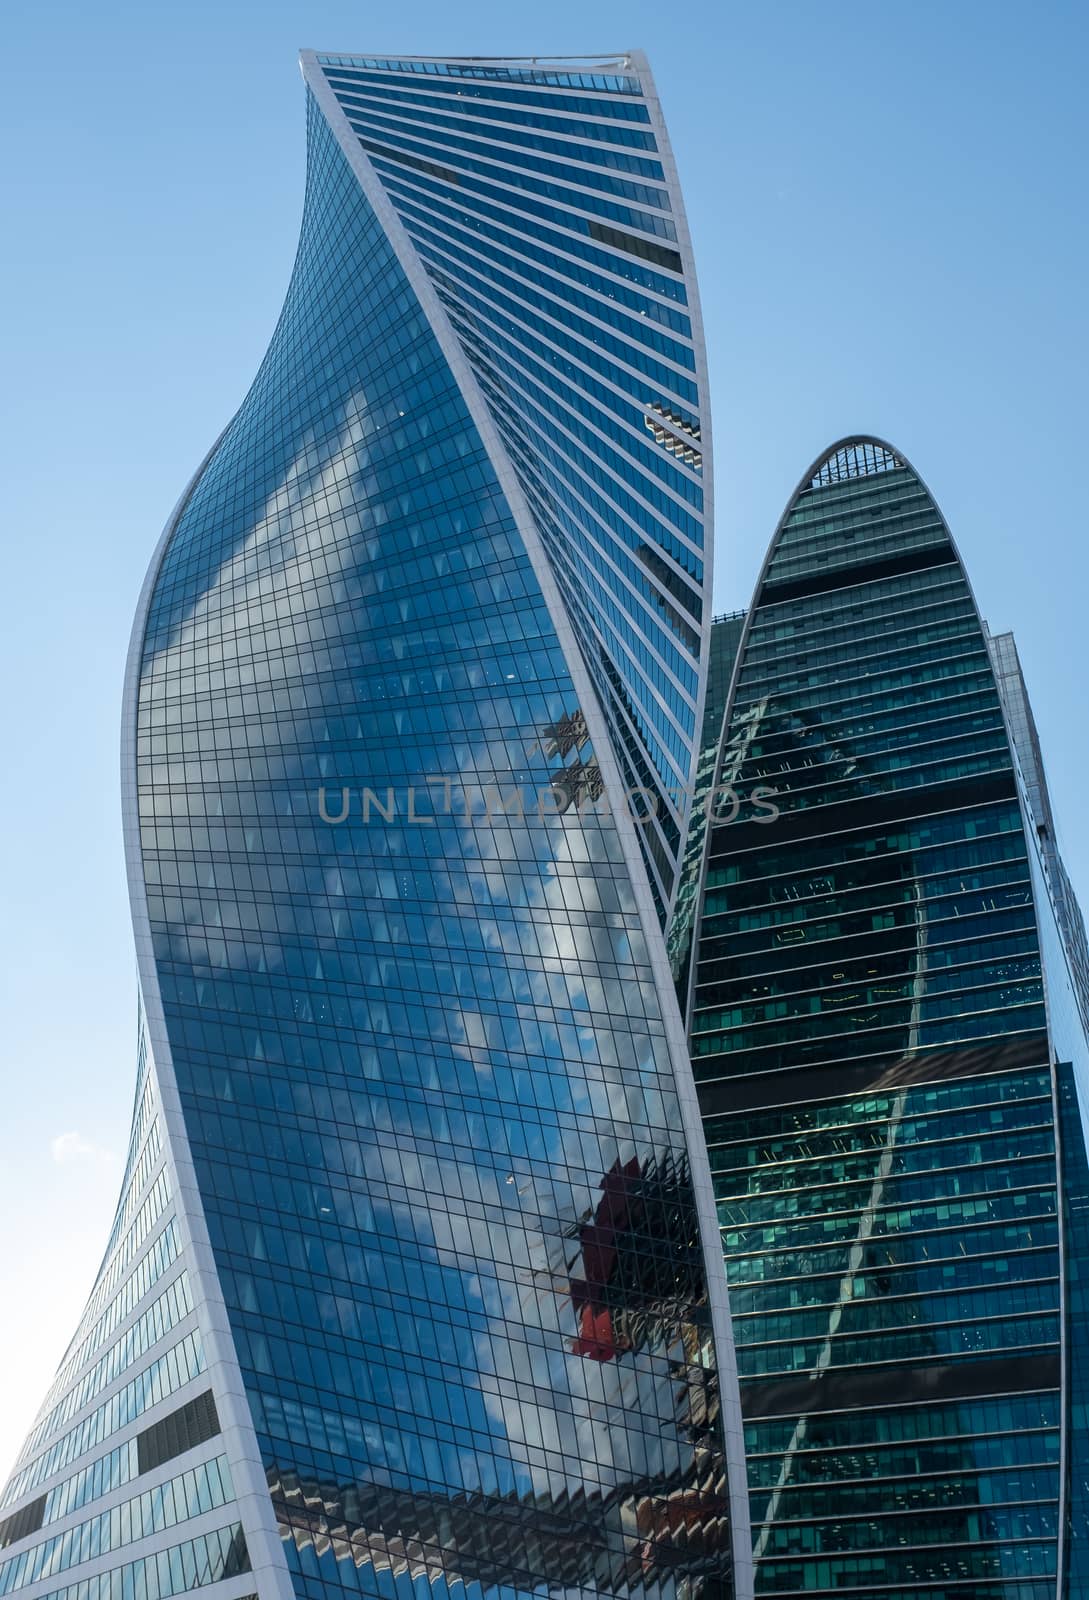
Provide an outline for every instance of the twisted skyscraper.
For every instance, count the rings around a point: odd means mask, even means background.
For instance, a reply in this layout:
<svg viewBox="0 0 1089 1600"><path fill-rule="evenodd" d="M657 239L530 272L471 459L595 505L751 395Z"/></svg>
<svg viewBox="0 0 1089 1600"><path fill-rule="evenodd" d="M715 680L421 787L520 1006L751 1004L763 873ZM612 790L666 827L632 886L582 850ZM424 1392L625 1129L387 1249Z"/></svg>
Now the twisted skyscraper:
<svg viewBox="0 0 1089 1600"><path fill-rule="evenodd" d="M639 56L576 62L398 61L306 55L310 161L301 242L283 313L252 390L185 493L154 556L133 633L124 714L124 805L141 988L138 1084L129 1158L115 1224L87 1309L6 1490L0 1515L0 1593L69 1600L161 1600L210 1583L223 1598L427 1593L744 1595L748 1541L724 1286L689 1062L660 934L674 894L701 701L709 572L704 362L690 251L673 165L651 80ZM607 802L632 790L641 813Z"/></svg>

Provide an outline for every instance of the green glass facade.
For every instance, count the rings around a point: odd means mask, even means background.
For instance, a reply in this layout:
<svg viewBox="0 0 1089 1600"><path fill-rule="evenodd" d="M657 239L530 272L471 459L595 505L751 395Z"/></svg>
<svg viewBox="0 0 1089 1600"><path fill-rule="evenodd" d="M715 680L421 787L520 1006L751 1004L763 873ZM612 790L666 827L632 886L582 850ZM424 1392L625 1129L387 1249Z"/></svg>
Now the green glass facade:
<svg viewBox="0 0 1089 1600"><path fill-rule="evenodd" d="M937 506L904 457L874 439L836 445L804 478L777 531L749 614L725 721L696 927L688 1022L730 1290L745 1423L757 1593L1016 1600L1078 1595L1079 1524L1085 1521L1077 1310L1084 1232L1086 1047L1067 952L1052 906L1054 877L1031 814L1018 748L968 581ZM758 788L774 787L775 816L752 801Z"/></svg>

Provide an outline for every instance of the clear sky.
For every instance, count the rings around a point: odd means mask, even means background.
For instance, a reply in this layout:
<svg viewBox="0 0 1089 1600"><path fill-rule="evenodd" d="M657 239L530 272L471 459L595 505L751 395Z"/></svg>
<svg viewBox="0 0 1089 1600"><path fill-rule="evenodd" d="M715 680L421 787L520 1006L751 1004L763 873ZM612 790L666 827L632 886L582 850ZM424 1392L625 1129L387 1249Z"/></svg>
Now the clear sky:
<svg viewBox="0 0 1089 1600"><path fill-rule="evenodd" d="M566 54L642 47L650 54L673 138L696 247L711 360L718 474L718 610L745 605L770 534L799 476L825 445L848 431L876 432L906 451L943 506L991 626L1016 630L1042 735L1069 866L1089 899L1085 638L1089 628L1085 512L1089 8L1078 0L691 0L680 8L652 0L460 0L373 7L344 0L17 1L5 11L2 222L4 627L0 635L9 764L0 799L7 910L0 929L4 991L0 1134L0 1477L19 1446L89 1291L115 1198L134 1075L135 980L120 838L117 751L123 661L138 591L154 544L178 494L254 376L289 276L302 197L304 136L297 48L436 54Z"/></svg>

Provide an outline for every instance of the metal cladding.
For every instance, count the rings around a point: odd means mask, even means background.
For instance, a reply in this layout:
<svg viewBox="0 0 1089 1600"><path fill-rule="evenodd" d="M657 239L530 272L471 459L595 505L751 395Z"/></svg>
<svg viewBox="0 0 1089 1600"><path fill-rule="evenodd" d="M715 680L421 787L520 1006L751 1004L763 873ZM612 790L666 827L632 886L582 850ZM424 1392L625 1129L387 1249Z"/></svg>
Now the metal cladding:
<svg viewBox="0 0 1089 1600"><path fill-rule="evenodd" d="M650 76L640 56L573 62L392 61L305 55L310 155L301 242L283 313L252 388L171 517L145 585L129 655L123 760L126 836L142 995L136 1111L118 1215L89 1305L1 1501L0 1592L89 1600L158 1600L212 1584L224 1600L369 1596L571 1594L718 1600L751 1591L738 1407L710 1184L687 1052L661 935L684 835L705 649L703 357L679 193ZM640 825L617 799L631 788L646 802Z"/></svg>
<svg viewBox="0 0 1089 1600"><path fill-rule="evenodd" d="M742 638L714 784L723 819L709 826L688 999L691 1043L727 1269L743 1407L758 1595L926 1596L926 1600L1045 1600L1086 1592L1085 1293L1089 1240L1084 1126L1089 1060L1079 1007L1079 964L1054 912L1063 885L1029 800L1047 792L1029 715L1016 718L1008 658L999 690L986 633L941 513L909 463L881 440L857 437L834 446L803 479L773 540Z"/></svg>

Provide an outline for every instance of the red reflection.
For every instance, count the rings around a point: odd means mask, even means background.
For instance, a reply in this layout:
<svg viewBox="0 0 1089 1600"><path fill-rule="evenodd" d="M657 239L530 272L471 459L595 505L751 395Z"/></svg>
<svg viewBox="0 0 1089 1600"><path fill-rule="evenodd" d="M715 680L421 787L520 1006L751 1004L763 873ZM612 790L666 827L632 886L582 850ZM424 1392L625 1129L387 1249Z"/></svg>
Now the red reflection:
<svg viewBox="0 0 1089 1600"><path fill-rule="evenodd" d="M611 1360L632 1347L630 1341L614 1328L613 1313L608 1303L616 1294L610 1290L619 1258L619 1238L631 1225L632 1195L642 1176L637 1159L633 1158L622 1167L618 1161L602 1180L603 1194L592 1219L579 1229L585 1278L571 1280L571 1296L578 1315L580 1333L572 1345L573 1354L599 1361Z"/></svg>

